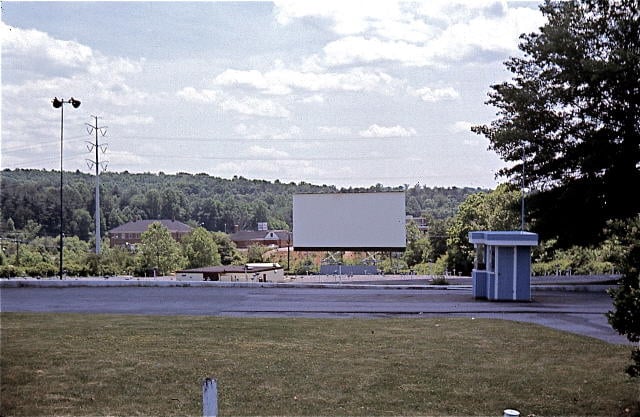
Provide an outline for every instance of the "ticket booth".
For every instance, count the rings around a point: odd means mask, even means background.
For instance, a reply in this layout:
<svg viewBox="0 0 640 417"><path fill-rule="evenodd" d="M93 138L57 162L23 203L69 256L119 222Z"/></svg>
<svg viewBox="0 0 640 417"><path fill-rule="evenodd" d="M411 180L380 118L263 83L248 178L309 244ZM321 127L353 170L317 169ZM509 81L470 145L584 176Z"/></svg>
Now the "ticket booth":
<svg viewBox="0 0 640 417"><path fill-rule="evenodd" d="M474 298L493 300L529 301L531 297L530 281L531 269L531 247L538 245L538 235L530 232L516 231L474 231L469 233L469 241L474 244L476 252L474 267L472 274L472 289Z"/></svg>

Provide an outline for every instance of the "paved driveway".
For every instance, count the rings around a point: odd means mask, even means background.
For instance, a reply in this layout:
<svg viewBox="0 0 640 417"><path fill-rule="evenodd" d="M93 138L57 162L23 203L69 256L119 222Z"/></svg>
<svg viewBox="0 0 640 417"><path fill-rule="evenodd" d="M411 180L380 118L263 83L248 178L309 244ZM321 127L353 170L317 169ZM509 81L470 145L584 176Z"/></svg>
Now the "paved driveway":
<svg viewBox="0 0 640 417"><path fill-rule="evenodd" d="M444 290L424 289L396 289L371 287L358 289L332 288L268 288L200 287L69 287L65 288L0 288L0 310L4 312L59 312L170 315L199 315L249 317L426 317L459 316L485 318L496 318L535 323L600 339L612 343L626 343L626 339L610 328L604 315L612 306L610 297L602 292L533 291L533 302L494 302L474 300L469 288Z"/></svg>

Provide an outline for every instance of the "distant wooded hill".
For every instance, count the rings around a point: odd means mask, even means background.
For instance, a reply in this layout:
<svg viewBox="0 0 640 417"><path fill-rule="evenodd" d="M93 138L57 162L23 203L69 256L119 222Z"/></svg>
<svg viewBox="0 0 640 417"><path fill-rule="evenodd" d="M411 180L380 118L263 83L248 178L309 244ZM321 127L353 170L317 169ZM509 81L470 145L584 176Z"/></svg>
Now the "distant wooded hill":
<svg viewBox="0 0 640 417"><path fill-rule="evenodd" d="M271 229L290 229L292 222L292 194L299 193L352 192L406 190L406 201L407 214L442 219L452 216L461 202L469 195L484 190L470 187L431 188L422 186L385 187L380 184L367 188L340 188L324 185L320 186L307 183L285 183L241 178L225 179L202 174L179 173L175 175L146 173L137 174L126 172L119 173L104 173L100 175L101 230L105 231L132 220L159 219L176 219L195 226L200 225L211 231L233 232L235 226L244 230L255 230L258 222L268 222ZM1 172L0 227L2 231L41 226L39 234L53 236L59 234L60 198L60 172L26 169L7 170ZM88 241L94 230L95 176L76 171L64 173L64 203L65 233Z"/></svg>

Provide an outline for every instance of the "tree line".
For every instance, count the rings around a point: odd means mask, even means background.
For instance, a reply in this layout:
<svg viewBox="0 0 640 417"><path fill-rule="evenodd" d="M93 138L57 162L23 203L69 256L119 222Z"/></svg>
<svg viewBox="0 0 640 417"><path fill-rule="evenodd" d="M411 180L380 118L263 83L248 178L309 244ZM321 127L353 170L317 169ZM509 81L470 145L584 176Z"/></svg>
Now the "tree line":
<svg viewBox="0 0 640 417"><path fill-rule="evenodd" d="M209 232L207 239L215 242L219 258L210 259L209 265L240 263L244 261L284 261L275 254L265 254L263 248L252 248L247 254L237 251L228 237L235 229L255 230L258 222L267 222L271 229L291 230L293 193L374 192L405 190L407 215L425 218L431 237L425 238L415 225L410 225L408 231L411 250L398 261L380 265L387 271L413 271L416 265L434 263L446 252L447 226L466 197L484 190L466 187L432 188L418 185L412 186L386 187L380 184L365 188L339 188L325 185L319 186L303 182L296 184L247 179L242 177L224 179L202 174L181 173L176 175L139 173L103 173L100 177L101 225L102 237L110 229L133 220L173 219L187 223L197 229L201 241L206 235L199 230ZM0 232L3 242L0 260L5 267L4 275L21 274L44 276L56 274L60 225L59 171L7 169L1 172ZM165 248L157 253L170 249L172 262L153 262L152 258L109 247L107 239L103 239L103 252L100 258L91 255L95 237L95 176L76 171L64 173L63 198L65 269L70 275L115 274L146 274L149 269L157 268L168 274L178 268L207 266L191 260L187 253L199 257L189 245L179 248L169 242L164 242ZM292 262L289 256L286 265L292 273L313 272L317 267L305 256L294 255ZM454 267L441 260L438 271ZM356 257L346 262L360 262ZM200 252L209 246L199 245Z"/></svg>
<svg viewBox="0 0 640 417"><path fill-rule="evenodd" d="M238 251L229 236L236 226L242 229L255 229L258 222L268 222L271 228L291 230L293 194L300 192L345 192L405 190L407 214L423 220L426 232L413 222L406 224L407 240L406 251L393 257L378 255L378 267L382 272L428 275L470 275L473 264L473 247L467 239L471 230L514 230L520 227L521 190L510 184L502 184L494 190L466 188L431 188L415 185L392 188L379 185L367 188L344 189L328 186L250 180L239 177L228 180L201 174L150 174L110 173L101 176L102 231L132 220L170 218L190 224L196 231L179 244L155 230L157 236L134 252L121 248L111 248L104 232L101 257L92 256L94 233L94 176L78 172L65 174L65 220L64 269L70 275L120 274L143 275L160 272L167 274L179 269L215 265L241 264L245 262L279 262L292 274L315 273L326 254L313 255L296 253L286 255L255 246L246 251ZM32 170L4 170L0 182L3 190L0 217L0 236L4 238L0 258L0 275L52 276L58 274L59 210L59 172ZM549 238L533 251L533 273L538 274L572 273L576 274L609 273L616 270L621 249L611 238L601 245L560 247L556 238ZM338 254L343 264L359 264L367 261L367 253Z"/></svg>
<svg viewBox="0 0 640 417"><path fill-rule="evenodd" d="M467 187L431 188L418 185L412 186L386 187L379 184L366 188L340 188L324 185L320 186L307 183L282 183L278 181L251 180L241 177L224 179L207 175L181 173L174 175L146 173L138 174L124 172L120 173L104 173L100 175L101 230L106 231L130 221L138 220L169 219L181 221L194 226L202 226L209 231L233 232L234 227L244 230L255 230L257 222L268 222L270 229L292 230L292 195L298 193L359 192L407 190L407 214L418 217L424 214L437 219L444 219L453 215L458 206L467 196L481 190ZM8 169L1 172L0 233L29 227L29 222L37 222L41 236L58 236L60 228L60 182L59 171ZM63 202L64 232L66 236L78 236L81 240L89 241L94 234L95 176L76 171L64 173Z"/></svg>

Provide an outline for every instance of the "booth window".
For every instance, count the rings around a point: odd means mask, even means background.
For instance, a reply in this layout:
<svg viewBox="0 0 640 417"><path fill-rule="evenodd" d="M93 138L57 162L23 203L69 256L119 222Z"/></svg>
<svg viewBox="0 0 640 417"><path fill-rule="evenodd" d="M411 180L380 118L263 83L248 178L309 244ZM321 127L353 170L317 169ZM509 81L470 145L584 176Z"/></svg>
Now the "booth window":
<svg viewBox="0 0 640 417"><path fill-rule="evenodd" d="M486 270L489 272L494 272L494 253L495 247L493 246L488 246L487 248L487 252L486 263L487 261Z"/></svg>
<svg viewBox="0 0 640 417"><path fill-rule="evenodd" d="M477 244L476 247L476 255L475 259L474 266L476 270L485 270L486 266L485 256L486 246L485 244Z"/></svg>

